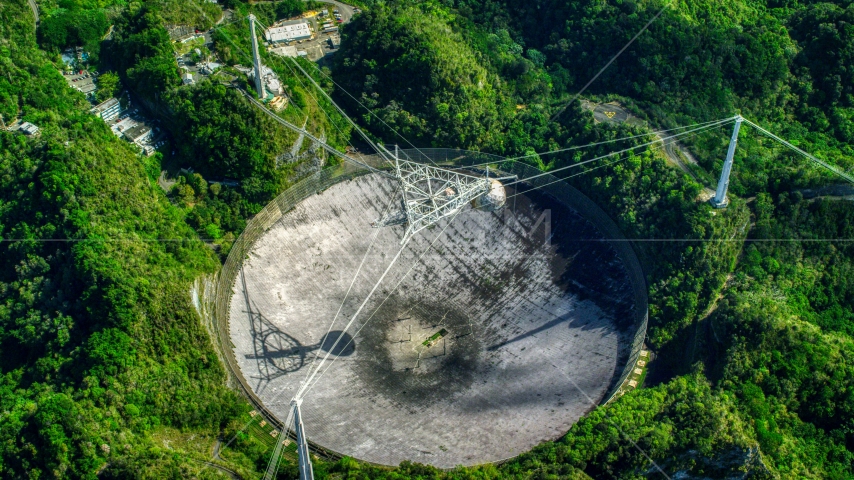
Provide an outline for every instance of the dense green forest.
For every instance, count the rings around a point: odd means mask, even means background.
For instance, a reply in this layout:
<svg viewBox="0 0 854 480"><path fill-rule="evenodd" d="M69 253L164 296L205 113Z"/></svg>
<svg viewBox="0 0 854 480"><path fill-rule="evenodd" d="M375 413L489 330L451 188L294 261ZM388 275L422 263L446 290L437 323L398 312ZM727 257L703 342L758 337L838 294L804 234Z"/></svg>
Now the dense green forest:
<svg viewBox="0 0 854 480"><path fill-rule="evenodd" d="M168 450L159 451L151 436L175 429L213 436L241 411L243 402L223 384L224 371L187 295L187 284L199 275L216 271L217 260L184 222L181 214L149 180L140 156L126 143L115 137L103 122L90 114L82 95L70 89L45 52L38 50L26 2L3 2L0 11L4 91L15 99L23 117L41 126L41 137L30 139L5 131L0 134L0 161L2 165L2 306L0 310L0 412L0 476L7 478L90 478L142 456L181 464L187 476L200 468L188 461L178 462Z"/></svg>
<svg viewBox="0 0 854 480"><path fill-rule="evenodd" d="M98 0L39 1L42 20L37 30L24 0L0 0L0 115L35 122L43 131L36 139L0 131L0 250L0 478L221 478L221 472L204 466L217 439L232 439L248 418L248 404L226 386L226 373L187 293L195 280L212 275L251 216L305 172L300 165L278 163L296 138L248 104L225 74L182 88L167 26L181 24L210 29L228 6L239 20L213 30L214 52L226 65L249 64L245 14L254 13L264 22L301 13L314 5L290 0L266 3L182 1L133 2ZM697 180L668 164L657 148L643 148L603 166L596 163L570 170L568 180L604 208L629 238L651 240L634 243L650 284L649 346L658 354L645 385L581 419L564 437L502 464L442 471L413 463L387 470L350 460L315 461L316 478L378 479L633 478L667 476L686 478L851 478L854 474L854 214L850 200L804 197L801 189L835 182L827 173L744 128L740 141L728 210L714 211L698 198L720 169L729 134L719 129L685 140L697 159ZM359 102L304 62L319 83L376 137L386 142L471 149L519 157L547 171L613 151L609 145L552 155L535 153L644 133L648 127L671 127L727 117L739 112L843 169L854 168L854 4L849 0L683 0L673 3L583 95L595 101L618 100L647 124L597 124L573 97L664 5L663 1L392 0L359 2L367 10L343 28L343 45L325 72ZM57 71L61 49L84 45L94 66L119 74L105 82L121 83L168 130L174 147L146 158L115 137ZM284 62L263 53L266 63L280 75L292 105L281 115L322 135L342 151L351 140L350 126ZM270 454L265 435L242 432L218 460L245 478L260 478ZM190 168L167 193L157 186L160 170ZM288 460L278 477L297 478L294 464Z"/></svg>

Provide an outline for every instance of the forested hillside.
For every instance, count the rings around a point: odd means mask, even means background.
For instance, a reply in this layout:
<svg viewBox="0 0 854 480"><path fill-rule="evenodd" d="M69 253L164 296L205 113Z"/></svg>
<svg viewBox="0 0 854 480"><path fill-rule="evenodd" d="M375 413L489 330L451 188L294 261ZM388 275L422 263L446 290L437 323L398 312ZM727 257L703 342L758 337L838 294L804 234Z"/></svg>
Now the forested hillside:
<svg viewBox="0 0 854 480"><path fill-rule="evenodd" d="M4 478L92 478L98 473L135 464L143 456L152 468L145 476L156 477L171 470L173 476L194 475L199 465L166 452L152 437L174 429L215 436L241 409L242 402L223 384L224 372L186 293L189 283L199 275L216 271L217 260L184 222L180 213L145 175L144 162L130 146L113 135L100 119L90 115L81 94L72 91L42 51L36 48L29 7L23 2L0 3L0 30L4 93L15 100L24 118L41 126L41 137L30 139L8 132L0 132L0 158L2 162L2 271L0 319L0 475Z"/></svg>
<svg viewBox="0 0 854 480"><path fill-rule="evenodd" d="M222 473L204 465L218 439L231 439L249 417L247 403L225 385L226 374L188 293L194 281L215 273L248 219L300 176L299 165L280 165L276 158L296 139L244 100L234 85L219 77L182 88L167 25L185 24L205 30L218 22L223 7L209 2L42 1L38 30L25 0L0 0L0 112L7 123L18 118L41 126L38 138L0 131L0 478L221 478ZM698 161L697 180L668 164L657 147L566 171L567 180L601 205L634 243L647 276L650 300L649 346L658 355L644 385L580 420L565 436L502 464L442 471L411 463L389 470L346 459L334 462L316 458L316 478L406 479L659 478L829 478L854 477L854 210L849 199L804 197L800 189L837 182L833 177L744 127L736 160L729 209L714 211L698 198L719 172L729 136L724 130L707 131L684 141ZM371 0L343 31L343 43L326 72L359 102L318 73L315 78L373 135L388 143L465 148L512 156L549 171L614 151L610 145L549 155L542 152L742 114L842 169L854 168L854 4L849 0L681 0L672 4L581 97L599 101L618 100L647 124L596 124L572 97L664 6L664 1ZM88 112L90 105L57 73L61 49L83 45L103 71L110 69L169 133L175 152L144 157ZM261 53L287 86L291 103L282 116L322 134L343 151L351 129L326 101L315 97L287 63ZM246 478L260 478L271 452L265 443L244 432L224 449L219 461ZM226 65L249 64L247 28L236 20L213 30L214 51ZM223 1L240 18L251 12L265 21L302 12L311 5L292 1L253 4ZM165 167L192 167L168 193L158 187L157 177ZM286 462L278 478L297 478L293 463Z"/></svg>

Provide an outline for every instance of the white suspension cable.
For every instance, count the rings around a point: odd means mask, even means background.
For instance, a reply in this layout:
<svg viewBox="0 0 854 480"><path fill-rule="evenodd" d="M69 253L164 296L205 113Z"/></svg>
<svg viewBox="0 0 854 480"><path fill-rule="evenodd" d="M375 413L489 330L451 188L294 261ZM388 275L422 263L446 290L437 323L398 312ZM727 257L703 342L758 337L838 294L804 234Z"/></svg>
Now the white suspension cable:
<svg viewBox="0 0 854 480"><path fill-rule="evenodd" d="M276 121L291 130L301 133L330 153L343 159L349 161L383 176L388 177L393 177L393 175L373 167L346 154L339 151L305 130L285 120L268 109L260 102L242 89L238 89L248 100Z"/></svg>
<svg viewBox="0 0 854 480"><path fill-rule="evenodd" d="M386 158L383 152L369 137L343 110L314 80L302 67L296 59L292 59L292 62L322 94L340 113L353 127L360 135L378 154L384 158Z"/></svg>
<svg viewBox="0 0 854 480"><path fill-rule="evenodd" d="M353 277L342 301L326 333L320 342L325 342L328 337L344 306L356 281L381 230L382 229L375 229L371 241ZM394 202L400 189L400 185L398 185L383 213L380 217L381 218L387 214ZM311 368L320 356L320 349L316 349L314 358L308 366L305 379L308 379L312 370Z"/></svg>
<svg viewBox="0 0 854 480"><path fill-rule="evenodd" d="M282 430L275 439L273 452L265 472L264 480L271 479L269 480L275 479L279 469L282 450L284 449L284 443L290 429L295 426L295 417L293 409L289 409L288 416L282 426Z"/></svg>
<svg viewBox="0 0 854 480"><path fill-rule="evenodd" d="M745 118L744 121L765 135L773 139L797 153L817 163L823 167L848 181L854 184L854 177L834 166L810 154L778 136L772 133L751 121Z"/></svg>
<svg viewBox="0 0 854 480"><path fill-rule="evenodd" d="M531 179L553 174L557 172L581 166L604 158L651 145L657 143L661 143L694 132L712 128L717 126L724 125L734 119L724 119L713 124L678 133L671 136L656 139L649 142L604 155L595 158L570 165L522 179L515 180L504 185L512 185L516 183L524 182Z"/></svg>
<svg viewBox="0 0 854 480"><path fill-rule="evenodd" d="M320 110L326 116L330 123L338 132L342 138L347 138L341 130L335 123L326 111L320 105L320 103L311 91L311 89L305 87L305 86L299 78L299 77L288 65L288 67L302 86L314 100L315 103ZM229 36L222 32L225 37L228 41L238 49L245 55L246 55L249 60L252 60L252 58L248 53L233 42ZM262 110L269 114L276 120L282 123L279 119L278 115L273 114L272 112L266 111L266 109L262 107ZM256 18L255 23L259 24L264 30L270 29ZM318 142L326 151L330 150L326 146L324 142ZM289 128L297 126L288 123L284 125ZM347 144L354 150L356 149L348 140ZM299 106L295 105L300 112L305 113ZM305 135L314 141L316 139L310 135ZM361 163L357 161L360 165L365 166L369 168L373 168ZM332 153L337 156L342 156L338 153ZM251 100L255 101L251 96L247 96ZM345 114L345 118L349 121L350 119ZM254 102L260 107L262 106L256 102ZM304 134L306 133L300 132L300 133ZM343 158L347 159L346 156Z"/></svg>
<svg viewBox="0 0 854 480"><path fill-rule="evenodd" d="M325 116L329 122L345 140L352 151L356 150L352 144L335 122L330 115L321 105L318 99L302 81L296 73L287 62L282 62L291 72L300 84L309 94L315 102L318 108ZM352 123L349 118L345 116L344 118ZM302 109L300 109L301 113Z"/></svg>
<svg viewBox="0 0 854 480"><path fill-rule="evenodd" d="M686 126L675 127L670 129L656 131L609 140L597 142L579 146L574 146L546 152L530 154L516 157L507 158L490 162L486 162L479 164L471 165L466 167L476 167L505 162L514 162L522 159L548 155L586 148L596 146L632 139L690 128L716 124L722 121L732 121L736 117L730 117L732 118L715 120Z"/></svg>
<svg viewBox="0 0 854 480"><path fill-rule="evenodd" d="M540 189L558 182L562 181L582 175L587 174L595 170L609 166L626 160L631 157L624 157L613 161L569 176L558 178L555 180L545 184L534 187L524 191L515 193L507 197L507 199L516 197L516 196L525 194L532 191ZM695 136L708 130L719 128L724 125L721 125L696 132L686 138L692 138Z"/></svg>
<svg viewBox="0 0 854 480"><path fill-rule="evenodd" d="M355 321L363 309L398 259L408 243L404 242L385 270L354 314L348 323L342 331L346 332ZM318 366L314 368L312 373L304 384L300 388L294 398L298 401L302 399L307 385L311 382L314 377L335 349L343 337L343 335L338 337L333 345L328 350Z"/></svg>
<svg viewBox="0 0 854 480"><path fill-rule="evenodd" d="M380 230L377 229L369 246L352 281L347 294L344 299L336 314L336 319L340 312L346 299L356 280L359 272L364 264L367 257ZM241 433L246 430L253 421L253 419L251 419L243 425L222 448L225 448L231 444L237 437ZM388 203L385 212L389 210L393 204L400 187L398 186ZM284 390L277 394L271 399L264 404L268 405L272 405L279 399L284 392ZM319 350L316 350L314 358L309 366L306 377L306 379L311 372L311 367L319 356ZM331 329L334 325L335 319L334 319L328 330L326 335L328 336ZM292 413L290 411L288 419L291 419ZM330 350L330 351L334 350L334 346ZM287 420L284 425L287 426Z"/></svg>
<svg viewBox="0 0 854 480"><path fill-rule="evenodd" d="M329 80L338 88L357 103L370 114L402 139L410 146L436 166L438 166L430 157L425 154L397 130L386 123L383 119L378 116L370 109L363 104L333 79L320 70L319 66L315 65L315 67L319 73Z"/></svg>

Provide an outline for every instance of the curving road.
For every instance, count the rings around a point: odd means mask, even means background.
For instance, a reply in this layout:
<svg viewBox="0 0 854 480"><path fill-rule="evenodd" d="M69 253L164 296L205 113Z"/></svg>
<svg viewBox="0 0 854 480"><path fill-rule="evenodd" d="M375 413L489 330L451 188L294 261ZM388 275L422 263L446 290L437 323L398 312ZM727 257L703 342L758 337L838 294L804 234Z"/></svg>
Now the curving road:
<svg viewBox="0 0 854 480"><path fill-rule="evenodd" d="M613 124L627 122L631 123L634 118L631 114L619 105L615 103L599 104L595 104L588 100L582 100L582 108L592 111L595 121ZM693 180L702 185L703 183L685 162L697 164L690 152L675 139L671 139L662 142L663 149L667 160L686 174L690 176ZM714 191L704 186L702 198L709 197L714 194ZM661 135L656 135L656 140L662 140Z"/></svg>
<svg viewBox="0 0 854 480"><path fill-rule="evenodd" d="M344 23L348 23L352 17L354 13L354 7L338 1L334 0L316 0L321 3L326 3L334 5L334 8L338 9Z"/></svg>
<svg viewBox="0 0 854 480"><path fill-rule="evenodd" d="M35 20L35 24L38 25L40 21L39 16L38 7L35 1L36 0L28 0L28 3L34 15Z"/></svg>

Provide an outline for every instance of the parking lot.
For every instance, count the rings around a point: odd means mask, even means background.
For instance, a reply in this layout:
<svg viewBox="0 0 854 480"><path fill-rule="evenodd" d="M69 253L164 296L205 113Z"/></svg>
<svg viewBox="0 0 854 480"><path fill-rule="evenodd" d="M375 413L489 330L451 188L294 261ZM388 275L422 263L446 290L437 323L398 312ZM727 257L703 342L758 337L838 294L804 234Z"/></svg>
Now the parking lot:
<svg viewBox="0 0 854 480"><path fill-rule="evenodd" d="M291 45L295 46L298 52L305 52L307 58L312 61L316 61L319 60L325 56L334 52L329 39L332 37L339 38L337 34L317 34L314 39L302 41L301 43L297 42L292 42Z"/></svg>
<svg viewBox="0 0 854 480"><path fill-rule="evenodd" d="M97 90L97 85L94 83L97 77L95 72L90 72L84 71L81 73L68 74L68 71L63 75L70 86L87 95Z"/></svg>

